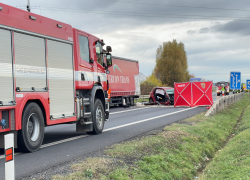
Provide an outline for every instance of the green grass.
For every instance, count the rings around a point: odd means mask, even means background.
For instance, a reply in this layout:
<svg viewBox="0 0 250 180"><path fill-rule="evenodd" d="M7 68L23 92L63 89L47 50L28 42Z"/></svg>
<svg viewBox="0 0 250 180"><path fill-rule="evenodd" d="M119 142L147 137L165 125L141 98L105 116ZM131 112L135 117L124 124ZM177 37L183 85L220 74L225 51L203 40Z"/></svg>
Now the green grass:
<svg viewBox="0 0 250 180"><path fill-rule="evenodd" d="M149 98L136 98L138 99L134 99L134 103L141 102L149 102Z"/></svg>
<svg viewBox="0 0 250 180"><path fill-rule="evenodd" d="M207 167L201 177L203 179L250 179L250 106L248 106L242 118L242 120L235 129L234 135L232 137L225 147L215 155L215 157L211 163Z"/></svg>
<svg viewBox="0 0 250 180"><path fill-rule="evenodd" d="M230 106L219 113L209 117L204 116L204 112L178 123L175 123L169 126L166 126L162 132L156 133L119 144L110 147L105 150L105 158L88 159L82 163L73 166L76 172L66 177L59 176L53 178L55 179L77 179L76 176L80 179L113 179L117 180L136 179L142 180L153 179L157 180L164 179L192 179L199 174L217 153L227 142L229 137L236 132L235 126L244 109L249 105L250 101L245 95L245 98L238 102ZM250 122L246 122L245 124L242 123L237 130L238 131L248 129L250 126ZM97 162L106 160L105 166L100 165L104 163L94 163L93 161ZM100 164L93 167L89 166L86 166L86 164ZM85 169L77 168L75 167L85 167ZM202 177L208 177L206 174ZM249 162L249 160L243 163Z"/></svg>

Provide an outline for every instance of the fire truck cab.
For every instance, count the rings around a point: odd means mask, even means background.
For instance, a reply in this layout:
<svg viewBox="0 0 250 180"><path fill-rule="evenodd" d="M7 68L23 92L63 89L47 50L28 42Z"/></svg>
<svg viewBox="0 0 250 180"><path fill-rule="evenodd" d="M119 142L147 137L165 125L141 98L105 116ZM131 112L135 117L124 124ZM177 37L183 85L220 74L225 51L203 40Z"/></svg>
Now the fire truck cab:
<svg viewBox="0 0 250 180"><path fill-rule="evenodd" d="M229 95L229 82L221 81L216 83L217 89L217 96L220 96ZM224 91L221 89L224 88Z"/></svg>
<svg viewBox="0 0 250 180"><path fill-rule="evenodd" d="M109 112L108 97L107 93L108 87L107 75L108 67L112 66L111 47L107 46L105 51L103 48L104 41L90 34L74 28L67 24L60 22L29 12L25 11L0 3L0 39L1 43L0 56L0 148L3 148L4 135L10 132L15 132L15 137L16 147L25 152L33 152L38 150L43 142L44 134L44 127L57 124L68 123L76 123L76 132L87 132L93 134L97 134L101 133L104 127L104 123L109 117ZM107 56L104 60L104 54Z"/></svg>

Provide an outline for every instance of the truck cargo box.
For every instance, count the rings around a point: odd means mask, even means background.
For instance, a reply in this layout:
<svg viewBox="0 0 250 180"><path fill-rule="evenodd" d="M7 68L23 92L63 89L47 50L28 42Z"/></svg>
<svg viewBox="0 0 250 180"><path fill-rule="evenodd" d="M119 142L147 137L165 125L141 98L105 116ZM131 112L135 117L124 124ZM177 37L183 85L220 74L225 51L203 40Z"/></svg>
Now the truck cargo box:
<svg viewBox="0 0 250 180"><path fill-rule="evenodd" d="M111 100L110 104L111 106L115 104L120 105L133 105L132 101L140 95L140 89L139 68L139 62L134 60L119 57L113 56L113 67L109 69L110 73L111 74L108 74L109 87L111 90Z"/></svg>

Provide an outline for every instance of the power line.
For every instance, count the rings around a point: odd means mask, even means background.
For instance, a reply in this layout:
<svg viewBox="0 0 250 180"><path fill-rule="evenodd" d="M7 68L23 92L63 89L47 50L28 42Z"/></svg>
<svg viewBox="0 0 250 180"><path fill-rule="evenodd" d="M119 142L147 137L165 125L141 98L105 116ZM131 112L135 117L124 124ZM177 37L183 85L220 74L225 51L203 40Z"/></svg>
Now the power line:
<svg viewBox="0 0 250 180"><path fill-rule="evenodd" d="M194 19L210 19L211 21L211 18L222 18L220 17L227 18L227 19L218 19L220 20L233 20L237 19L242 21L250 21L246 19L250 18L250 17L237 17L219 16L209 16L193 15L167 14L148 13L127 12L115 11L107 11L95 10L77 9L64 8L52 7L46 7L40 6L41 9L45 10L64 11L76 12L85 13L105 14L107 14L124 15L131 16L135 16L154 17L160 17L171 18L175 18ZM187 17L185 16L192 16L191 18ZM244 18L242 19L238 19L239 18ZM86 11L88 12L83 12ZM171 17L168 16L170 15ZM177 17L172 17L175 16ZM193 17L194 16L196 17ZM197 17L199 18L196 18Z"/></svg>
<svg viewBox="0 0 250 180"><path fill-rule="evenodd" d="M184 6L172 5L160 4L144 3L137 2L121 1L105 0L99 0L97 1L102 1L115 2L122 3L137 4L147 5L160 6L166 6L173 7L188 8L193 8L208 9L221 10L236 11L250 11L250 10L242 9L235 9L219 8L205 7L189 6Z"/></svg>

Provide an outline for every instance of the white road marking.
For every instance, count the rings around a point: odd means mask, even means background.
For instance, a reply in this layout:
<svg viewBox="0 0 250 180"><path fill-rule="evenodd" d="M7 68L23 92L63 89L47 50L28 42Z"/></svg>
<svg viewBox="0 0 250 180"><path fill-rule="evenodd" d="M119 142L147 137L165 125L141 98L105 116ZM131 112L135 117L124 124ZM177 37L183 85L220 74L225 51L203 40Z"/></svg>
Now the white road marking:
<svg viewBox="0 0 250 180"><path fill-rule="evenodd" d="M175 114L181 112L196 108L197 107L191 107L193 108L189 108L182 110L171 113L166 114L150 118L138 121L135 122L122 125L111 128L106 129L102 132L105 132L117 129L124 127L130 126L136 124L137 124L148 121L157 119L163 117Z"/></svg>
<svg viewBox="0 0 250 180"><path fill-rule="evenodd" d="M5 157L5 155L1 155L0 158L0 159L4 159ZM17 155L22 153L14 153L14 155Z"/></svg>
<svg viewBox="0 0 250 180"><path fill-rule="evenodd" d="M138 108L137 108L129 110L121 111L110 113L110 115L115 114L126 112L133 111L137 110L144 109L152 107L153 106L148 106L150 107Z"/></svg>
<svg viewBox="0 0 250 180"><path fill-rule="evenodd" d="M80 136L74 137L62 140L50 143L42 145L41 148L41 149L44 148L55 145L60 144L62 143L71 141L82 138L89 136L90 135L82 135Z"/></svg>
<svg viewBox="0 0 250 180"><path fill-rule="evenodd" d="M136 124L138 124L144 122L153 120L163 117L179 113L185 111L190 110L198 107L191 107L193 108L189 108L182 110L166 114L154 117L142 120L131 123L126 124L110 128L102 130L104 131L102 132L106 132L117 129L129 126ZM42 145L41 148L41 149L44 148L59 144L60 144L71 141L82 138L90 136L88 135L82 135L80 136L74 137L58 141ZM5 155L1 155L0 158L1 159L5 158ZM15 156L19 154L23 154L21 153L15 153ZM143 109L145 108L141 108L139 109ZM132 110L127 110L130 111ZM148 106L147 108L149 108ZM119 113L118 111L117 113Z"/></svg>

